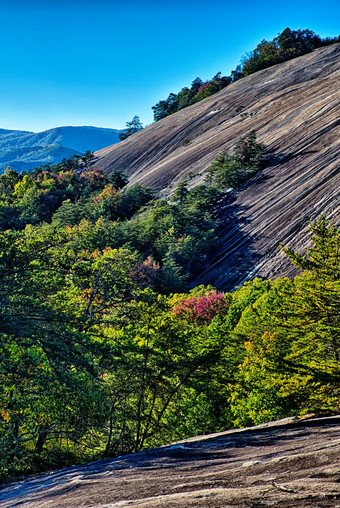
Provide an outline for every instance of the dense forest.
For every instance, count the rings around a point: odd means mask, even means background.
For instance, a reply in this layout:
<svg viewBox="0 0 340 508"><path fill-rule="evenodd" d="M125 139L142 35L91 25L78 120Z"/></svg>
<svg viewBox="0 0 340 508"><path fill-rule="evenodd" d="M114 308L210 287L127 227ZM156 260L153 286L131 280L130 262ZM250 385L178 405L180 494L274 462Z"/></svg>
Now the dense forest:
<svg viewBox="0 0 340 508"><path fill-rule="evenodd" d="M191 189L188 181L181 182L170 199L158 198L152 190L136 185L127 186L127 177L118 170L107 175L90 163L93 157L91 153L20 174L8 168L0 178L0 277L1 291L0 324L0 478L4 480L12 476L139 450L186 437L313 411L319 413L339 410L340 354L340 231L323 217L310 225L311 247L304 256L282 246L283 251L302 272L295 279L253 280L229 293L220 292L209 286L192 287L191 282L216 247L217 237L214 216L223 190L243 185L266 165L266 148L256 141L256 133L252 131L236 143L233 152L222 151L211 165L204 184Z"/></svg>
<svg viewBox="0 0 340 508"><path fill-rule="evenodd" d="M257 71L311 52L315 49L329 45L340 41L340 37L328 38L322 38L309 29L301 30L293 30L286 28L271 41L263 40L259 43L253 51L243 57L242 62L236 69L232 71L230 76L222 76L220 71L212 79L204 82L198 77L192 82L191 87L185 87L177 93L170 93L167 99L161 100L152 108L154 115L154 120L157 121L218 92L230 84Z"/></svg>

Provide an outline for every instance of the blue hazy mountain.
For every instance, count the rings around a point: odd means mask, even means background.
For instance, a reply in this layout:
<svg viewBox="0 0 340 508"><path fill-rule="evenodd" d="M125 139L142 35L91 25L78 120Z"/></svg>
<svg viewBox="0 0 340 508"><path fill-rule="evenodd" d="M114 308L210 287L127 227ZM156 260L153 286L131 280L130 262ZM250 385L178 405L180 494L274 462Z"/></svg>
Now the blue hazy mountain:
<svg viewBox="0 0 340 508"><path fill-rule="evenodd" d="M50 163L53 164L60 162L63 158L68 158L74 154L81 155L87 150L95 151L119 142L119 137L120 130L87 126L75 127L67 126L65 127L59 127L36 133L27 131L23 131L0 129L0 174L8 166L19 172L37 167L41 165Z"/></svg>

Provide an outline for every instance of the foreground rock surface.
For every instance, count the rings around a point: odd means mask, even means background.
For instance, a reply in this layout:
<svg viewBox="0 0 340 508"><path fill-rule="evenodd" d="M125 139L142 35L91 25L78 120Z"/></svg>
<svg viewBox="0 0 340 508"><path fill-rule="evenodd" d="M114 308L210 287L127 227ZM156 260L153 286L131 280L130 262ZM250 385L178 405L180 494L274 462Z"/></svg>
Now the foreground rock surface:
<svg viewBox="0 0 340 508"><path fill-rule="evenodd" d="M169 191L189 173L195 174L191 181L192 186L201 183L211 162L222 149L234 147L238 139L255 129L260 142L264 143L272 157L270 165L247 186L231 196L220 214L220 247L203 274L195 283L212 283L219 288L228 290L254 276L273 278L293 274L290 264L280 252L279 241L303 252L307 246L308 224L323 213L336 224L340 224L340 175L339 160L340 138L340 44L336 44L258 72L236 82L214 95L150 126L120 143L97 152L96 165L108 172L120 168L129 174L131 183L137 182L160 190L170 185Z"/></svg>
<svg viewBox="0 0 340 508"><path fill-rule="evenodd" d="M340 508L340 415L326 418L309 418L295 422L290 418L255 427L193 438L173 445L139 453L66 469L35 477L7 486L0 490L0 507L47 508L123 508L127 507L146 508L204 507L211 508L263 508L268 506L310 508Z"/></svg>

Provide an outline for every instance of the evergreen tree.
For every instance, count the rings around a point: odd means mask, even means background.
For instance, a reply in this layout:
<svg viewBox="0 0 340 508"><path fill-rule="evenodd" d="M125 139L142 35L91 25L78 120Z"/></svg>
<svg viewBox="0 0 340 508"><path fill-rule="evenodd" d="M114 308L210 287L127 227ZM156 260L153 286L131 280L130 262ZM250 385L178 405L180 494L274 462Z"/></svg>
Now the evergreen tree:
<svg viewBox="0 0 340 508"><path fill-rule="evenodd" d="M119 138L121 141L124 140L133 134L143 129L143 126L138 116L136 114L130 122L126 122L126 125L127 129L123 132L119 134Z"/></svg>

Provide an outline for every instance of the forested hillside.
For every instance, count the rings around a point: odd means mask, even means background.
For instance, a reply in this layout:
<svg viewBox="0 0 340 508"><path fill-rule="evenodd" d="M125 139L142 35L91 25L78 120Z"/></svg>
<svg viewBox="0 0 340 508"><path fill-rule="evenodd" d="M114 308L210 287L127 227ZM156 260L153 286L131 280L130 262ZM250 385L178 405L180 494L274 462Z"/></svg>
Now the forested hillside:
<svg viewBox="0 0 340 508"><path fill-rule="evenodd" d="M19 174L10 169L0 176L1 199L0 270L1 295L0 424L0 473L2 478L139 450L195 435L312 411L319 413L339 411L339 338L340 230L321 217L309 227L313 248L303 256L284 246L283 251L303 273L294 279L254 280L229 293L219 291L208 285L187 289L217 245L216 213L225 187L237 188L247 183L267 165L266 147L257 141L255 131L236 141L232 152L222 152L211 164L206 182L190 190L186 181L177 186L171 200L157 197L153 191L138 184L126 186L127 177L119 171L106 175L101 169L90 166L92 156L74 158L54 166Z"/></svg>
<svg viewBox="0 0 340 508"><path fill-rule="evenodd" d="M232 83L255 72L303 55L311 52L315 49L339 42L339 37L323 39L312 31L308 29L302 30L292 30L287 27L271 41L263 39L251 53L242 58L242 63L236 69L232 71L230 76L222 76L220 71L210 80L204 82L198 77L192 82L191 87L184 87L178 94L170 93L167 99L159 101L156 105L152 107L154 114L154 120L158 121L180 110L204 99L216 93Z"/></svg>
<svg viewBox="0 0 340 508"><path fill-rule="evenodd" d="M207 86L195 83L199 94L220 86L214 95L182 109L141 130L138 117L134 117L124 141L94 154L90 151L26 171L7 168L0 178L0 481L16 476L138 451L189 437L313 412L319 415L340 412L340 219L338 150L339 146L339 45L304 31L284 32L271 42L263 41L244 63L242 79L229 80L217 74Z"/></svg>

